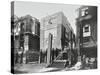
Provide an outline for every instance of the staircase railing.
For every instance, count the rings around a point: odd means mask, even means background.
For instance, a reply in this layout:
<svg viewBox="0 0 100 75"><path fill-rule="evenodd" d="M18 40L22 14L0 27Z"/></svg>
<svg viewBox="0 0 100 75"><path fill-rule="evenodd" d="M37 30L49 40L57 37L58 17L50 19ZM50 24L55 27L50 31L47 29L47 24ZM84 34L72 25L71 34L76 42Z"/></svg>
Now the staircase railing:
<svg viewBox="0 0 100 75"><path fill-rule="evenodd" d="M61 58L62 54L66 52L65 49L63 52L62 50L59 54L54 60L55 62L60 56Z"/></svg>

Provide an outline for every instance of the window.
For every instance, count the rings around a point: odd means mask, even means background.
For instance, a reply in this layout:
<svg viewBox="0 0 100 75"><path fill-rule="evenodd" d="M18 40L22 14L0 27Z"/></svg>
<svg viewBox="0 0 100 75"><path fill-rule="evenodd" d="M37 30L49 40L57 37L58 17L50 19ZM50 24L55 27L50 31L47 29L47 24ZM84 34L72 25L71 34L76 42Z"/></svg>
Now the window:
<svg viewBox="0 0 100 75"><path fill-rule="evenodd" d="M87 27L85 27L85 32L89 32L89 26Z"/></svg>
<svg viewBox="0 0 100 75"><path fill-rule="evenodd" d="M87 37L91 35L90 26L91 25L87 24L83 27L83 37Z"/></svg>
<svg viewBox="0 0 100 75"><path fill-rule="evenodd" d="M88 24L84 26L83 29L83 33L86 32L90 32L90 24L89 26Z"/></svg>
<svg viewBox="0 0 100 75"><path fill-rule="evenodd" d="M84 8L82 10L81 16L86 16L88 13L88 7Z"/></svg>
<svg viewBox="0 0 100 75"><path fill-rule="evenodd" d="M24 22L22 22L20 26L21 26L20 31L23 31L24 29Z"/></svg>

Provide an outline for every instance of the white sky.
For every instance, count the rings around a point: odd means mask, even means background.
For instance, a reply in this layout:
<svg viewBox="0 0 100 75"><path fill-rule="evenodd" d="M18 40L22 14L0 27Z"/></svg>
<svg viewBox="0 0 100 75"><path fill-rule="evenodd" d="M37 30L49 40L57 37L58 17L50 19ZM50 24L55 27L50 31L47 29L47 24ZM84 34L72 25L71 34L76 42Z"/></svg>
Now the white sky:
<svg viewBox="0 0 100 75"><path fill-rule="evenodd" d="M76 9L80 7L80 5L76 5L62 4L47 3L42 3L30 2L16 1L15 0L14 10L14 14L19 17L24 16L29 14L30 15L34 17L35 17L40 20L41 18L46 16L51 15L57 12L62 11L67 18L72 27L74 31L75 34L76 32L75 19L77 15L76 13Z"/></svg>

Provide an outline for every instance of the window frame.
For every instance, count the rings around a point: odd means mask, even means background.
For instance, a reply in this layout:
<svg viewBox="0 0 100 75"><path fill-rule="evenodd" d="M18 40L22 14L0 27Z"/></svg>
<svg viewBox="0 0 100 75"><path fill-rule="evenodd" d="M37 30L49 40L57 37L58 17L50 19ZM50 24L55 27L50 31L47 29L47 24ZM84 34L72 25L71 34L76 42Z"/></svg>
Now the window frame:
<svg viewBox="0 0 100 75"><path fill-rule="evenodd" d="M81 16L85 16L88 15L88 7L84 7L86 8L81 9Z"/></svg>
<svg viewBox="0 0 100 75"><path fill-rule="evenodd" d="M90 32L90 24L86 24L83 28L83 33ZM88 27L88 30L86 30L86 27Z"/></svg>

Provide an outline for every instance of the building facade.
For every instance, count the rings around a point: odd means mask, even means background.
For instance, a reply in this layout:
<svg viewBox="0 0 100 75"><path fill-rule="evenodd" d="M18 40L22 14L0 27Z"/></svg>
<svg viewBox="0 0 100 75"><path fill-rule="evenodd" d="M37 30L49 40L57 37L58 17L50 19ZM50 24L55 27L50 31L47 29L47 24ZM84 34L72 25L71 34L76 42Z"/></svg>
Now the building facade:
<svg viewBox="0 0 100 75"><path fill-rule="evenodd" d="M76 33L77 39L76 40L77 44L78 54L81 56L85 55L87 57L97 57L97 7L95 6L84 6L80 7L77 11L78 13L78 18L76 20L76 29L77 27L76 31L77 29Z"/></svg>
<svg viewBox="0 0 100 75"><path fill-rule="evenodd" d="M41 43L40 41L41 45L40 43L40 49L44 50L45 52L46 48L48 48L47 44L48 42L48 36L50 32L53 36L53 44L52 44L54 49L58 48L56 49L62 49L62 42L66 36L66 41L68 39L68 35L70 34L67 34L71 31L73 31L67 19L62 12L57 12L59 13L56 13L50 16L48 16L44 18L42 18L41 23L41 25L40 30L41 30L40 34L41 40L40 38Z"/></svg>
<svg viewBox="0 0 100 75"><path fill-rule="evenodd" d="M53 51L50 51L55 53L51 53L53 57L52 59L55 59L60 53L66 49L69 49L70 43L71 37L75 39L74 36L75 38L75 36L72 28L70 24L67 19L63 13L64 12L58 12L54 14L53 15L47 16L41 19L40 35L40 49L43 53L47 52L48 54L49 43L48 45L49 41L49 34L53 35L52 36L52 46L51 50ZM73 41L73 43L71 42L73 45L74 43ZM73 35L74 37L71 36ZM42 58L44 58L43 56Z"/></svg>
<svg viewBox="0 0 100 75"><path fill-rule="evenodd" d="M24 48L24 54L25 52L24 56L23 61L25 60L25 62L38 62L39 57L40 43L39 45L40 41L40 25L39 20L29 15L24 16L26 17L22 17L21 25L22 27L20 28L23 28L24 36L23 34L24 44L23 42Z"/></svg>
<svg viewBox="0 0 100 75"><path fill-rule="evenodd" d="M14 30L12 30L14 33L14 50L18 52L16 53L20 56L17 56L18 60L17 61L21 63L31 62L38 61L39 57L40 43L40 24L39 20L29 15L25 15L27 16L20 17L16 22L13 23L17 25L14 25L14 28L11 28Z"/></svg>

